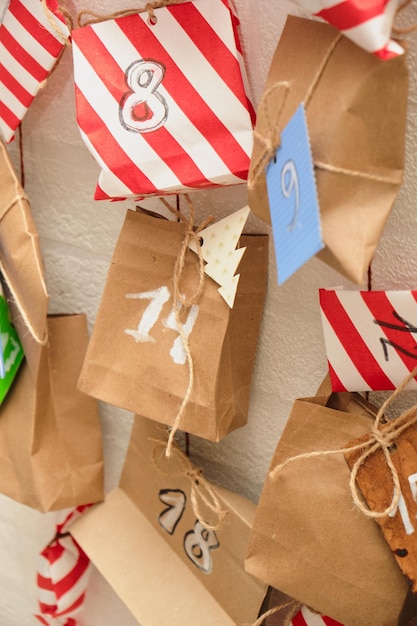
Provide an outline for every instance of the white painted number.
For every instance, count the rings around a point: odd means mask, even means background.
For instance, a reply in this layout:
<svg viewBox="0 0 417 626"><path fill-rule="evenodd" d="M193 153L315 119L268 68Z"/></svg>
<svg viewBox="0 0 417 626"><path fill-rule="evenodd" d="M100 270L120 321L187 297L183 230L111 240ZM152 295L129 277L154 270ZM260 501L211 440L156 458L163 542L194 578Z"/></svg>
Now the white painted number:
<svg viewBox="0 0 417 626"><path fill-rule="evenodd" d="M186 494L181 490L177 489L169 490L162 489L159 493L159 498L162 503L169 505L159 515L158 520L163 529L171 535L173 535L185 509L186 501Z"/></svg>
<svg viewBox="0 0 417 626"><path fill-rule="evenodd" d="M165 68L159 63L152 60L139 60L132 63L127 69L125 74L127 83L131 91L124 95L119 107L119 116L121 124L128 130L140 133L145 133L157 130L165 123L168 113L168 106L165 99L157 90L164 76Z"/></svg>
<svg viewBox="0 0 417 626"><path fill-rule="evenodd" d="M138 325L137 329L125 329L124 332L133 338L138 343L150 342L155 343L156 339L149 334L159 319L164 305L170 300L171 296L168 287L164 286L151 291L133 294L125 294L127 299L151 300L143 313ZM184 364L186 361L186 355L183 342L182 337L178 336L174 341L173 345L170 351L170 355L175 364ZM194 304L190 309L186 320L183 325L183 331L186 338L190 336L199 313L199 306ZM163 326L172 330L179 332L175 317L175 313L173 308L167 318L162 321Z"/></svg>
<svg viewBox="0 0 417 626"><path fill-rule="evenodd" d="M216 549L220 545L215 532L206 528L198 519L194 524L194 528L185 533L183 545L186 554L196 567L206 574L210 574L213 567L211 551ZM162 528L171 535L173 536L184 512L186 505L186 496L184 492L178 489L163 489L159 491L159 498L162 503L169 505L158 515L158 521Z"/></svg>
<svg viewBox="0 0 417 626"><path fill-rule="evenodd" d="M390 517L394 517L398 509L400 514L406 534L409 535L413 534L415 530L410 518L406 503L402 494L400 496L398 507L394 511L390 513ZM414 501L417 502L417 473L409 475L408 480L409 484L411 493Z"/></svg>
<svg viewBox="0 0 417 626"><path fill-rule="evenodd" d="M170 352L170 354L174 362L178 364L184 364L186 361L186 355L182 338L181 336L176 338ZM185 322L183 325L183 332L187 340L193 328L199 312L199 307L195 304L193 304L190 309L189 313ZM171 311L169 317L163 321L164 326L177 332L179 332L175 317L175 312Z"/></svg>
<svg viewBox="0 0 417 626"><path fill-rule="evenodd" d="M212 562L211 551L219 547L219 543L215 532L206 528L197 520L194 526L194 530L187 532L184 538L184 548L187 555L194 564L202 571L207 574L210 574L212 570Z"/></svg>
<svg viewBox="0 0 417 626"><path fill-rule="evenodd" d="M155 290L134 294L126 294L125 298L132 299L147 299L151 300L144 312L136 330L128 329L124 331L127 334L132 336L136 342L155 342L155 339L148 334L156 323L161 313L164 304L169 300L170 296L169 290L165 285Z"/></svg>
<svg viewBox="0 0 417 626"><path fill-rule="evenodd" d="M287 227L287 229L290 233L294 229L297 223L299 213L300 203L299 182L296 167L294 161L288 160L284 165L281 172L281 191L285 199L289 199L293 195L294 208L292 218Z"/></svg>

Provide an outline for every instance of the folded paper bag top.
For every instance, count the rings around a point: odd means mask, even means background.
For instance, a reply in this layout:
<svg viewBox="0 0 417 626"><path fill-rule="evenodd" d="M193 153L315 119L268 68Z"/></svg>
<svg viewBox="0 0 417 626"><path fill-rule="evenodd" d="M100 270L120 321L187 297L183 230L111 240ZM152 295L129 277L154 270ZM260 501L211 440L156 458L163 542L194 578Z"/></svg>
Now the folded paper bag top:
<svg viewBox="0 0 417 626"><path fill-rule="evenodd" d="M261 496L256 513L245 566L248 572L306 604L348 626L406 626L417 609L417 597L412 593L376 523L361 513L353 504L349 487L350 471L342 453L323 456L322 451L339 450L353 439L370 432L372 411L361 401L355 410L355 394L334 394L329 397L315 397L296 400L283 434L278 444ZM308 456L289 463L277 474L274 469L289 458L315 452L315 457ZM336 401L339 396L350 401L343 400L340 411Z"/></svg>
<svg viewBox="0 0 417 626"><path fill-rule="evenodd" d="M238 626L254 623L266 593L266 586L244 571L244 557L256 505L241 496L207 482L206 491L202 493L199 481L199 470L187 459L187 468L175 452L169 460L163 457L167 439L166 427L136 415L119 487L108 495L102 505L94 506L71 526L71 533L138 620L142 626ZM210 514L205 504L213 498L217 499L223 513ZM208 529L204 526L206 518L216 529Z"/></svg>
<svg viewBox="0 0 417 626"><path fill-rule="evenodd" d="M266 144L278 148L280 135L302 101L305 106L318 191L323 237L326 246L317 256L356 283L362 284L371 259L402 182L408 86L406 54L384 62L362 50L330 25L289 15L272 61L263 96L257 111L257 121L249 177L249 206L256 215L266 221L270 221L269 207L264 170Z"/></svg>
<svg viewBox="0 0 417 626"><path fill-rule="evenodd" d="M175 265L184 241L186 225L128 210L125 221L118 239L78 385L80 390L97 398L165 424L174 425L182 402L187 396L190 379L184 344L173 314ZM183 326L187 329L189 350L193 360L193 386L179 425L180 429L216 442L233 430L247 423L252 375L267 283L268 235L242 235L240 243L246 249L237 269L240 276L234 306L230 308L219 293L217 283L207 275L199 302L185 308ZM186 252L181 289L187 296L195 291L200 265L198 256L190 250Z"/></svg>

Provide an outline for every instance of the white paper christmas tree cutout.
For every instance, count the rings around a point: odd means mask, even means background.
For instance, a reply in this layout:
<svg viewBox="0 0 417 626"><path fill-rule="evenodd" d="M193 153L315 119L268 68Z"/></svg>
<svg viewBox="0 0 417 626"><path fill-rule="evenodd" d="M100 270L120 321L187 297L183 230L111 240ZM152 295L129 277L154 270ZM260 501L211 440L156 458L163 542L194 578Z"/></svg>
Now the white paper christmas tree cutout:
<svg viewBox="0 0 417 626"><path fill-rule="evenodd" d="M250 212L249 206L247 206L198 232L202 240L201 250L203 258L206 262L204 272L220 285L219 292L231 309L233 307L240 275L235 274L246 248L236 248L243 229ZM189 244L189 248L196 253L198 244L195 240Z"/></svg>

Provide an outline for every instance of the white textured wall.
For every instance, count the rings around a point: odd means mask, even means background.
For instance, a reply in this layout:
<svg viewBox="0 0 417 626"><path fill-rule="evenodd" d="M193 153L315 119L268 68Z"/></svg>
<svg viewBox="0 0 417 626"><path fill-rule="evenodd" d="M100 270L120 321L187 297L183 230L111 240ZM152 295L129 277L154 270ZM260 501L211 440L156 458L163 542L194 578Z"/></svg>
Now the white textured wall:
<svg viewBox="0 0 417 626"><path fill-rule="evenodd" d="M128 203L93 202L92 197L98 172L98 168L81 141L75 121L71 52L67 49L59 65L34 103L23 124L26 187L40 234L50 295L51 313L82 311L87 313L91 329L99 303L112 253ZM217 444L191 438L191 452L195 461L204 465L207 476L257 501L273 451L284 426L294 399L314 393L326 370L318 302L318 287L355 286L314 258L281 287L277 287L275 262L271 245L269 286L253 384L249 424ZM35 557L52 536L56 515L39 513L0 496L0 626L35 626ZM410 74L411 84L407 152L406 180L385 231L373 264L373 288L415 288L417 284L417 213L415 209L417 160L413 147L416 143L417 123L416 60L417 36L411 39ZM259 101L271 58L288 11L296 13L292 4L283 0L236 0L235 4L242 23L243 42L255 103ZM107 405L100 405L105 451L107 491L117 484L131 427L131 414ZM137 623L99 574L94 573L82 626L133 626ZM246 191L242 188L209 191L195 197L201 216L213 212L220 217L246 204ZM90 8L104 13L134 5L134 0L73 0L68 3L74 15L80 8ZM251 230L268 230L262 222L252 217ZM10 145L10 153L18 169L18 151L16 143ZM148 206L158 206L153 200Z"/></svg>

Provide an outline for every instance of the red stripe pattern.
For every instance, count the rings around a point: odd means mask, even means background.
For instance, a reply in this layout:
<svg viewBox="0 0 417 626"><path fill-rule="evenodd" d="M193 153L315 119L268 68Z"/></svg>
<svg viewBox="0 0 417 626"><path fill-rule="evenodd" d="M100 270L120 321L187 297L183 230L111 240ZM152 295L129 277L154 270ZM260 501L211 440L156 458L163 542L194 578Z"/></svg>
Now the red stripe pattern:
<svg viewBox="0 0 417 626"><path fill-rule="evenodd" d="M358 45L384 60L392 58L404 52L403 48L389 37L399 0L346 0L336 3L332 0L296 0L297 4L304 8L313 15L320 17L339 30Z"/></svg>
<svg viewBox="0 0 417 626"><path fill-rule="evenodd" d="M40 614L34 615L42 625L49 626L77 626L76 616L82 611L91 572L91 565L90 560L79 545L68 532L69 525L86 509L91 505L79 506L71 512L57 528L56 536L40 554L37 575L38 601Z"/></svg>
<svg viewBox="0 0 417 626"><path fill-rule="evenodd" d="M64 18L57 8L57 0L49 0L48 4L51 20L56 18L57 30L62 33L61 38L51 25L43 7L41 0L11 0L0 27L0 131L6 143L11 141L17 128L44 81L47 79L63 48L65 38L69 38L69 32L64 22Z"/></svg>
<svg viewBox="0 0 417 626"><path fill-rule="evenodd" d="M417 291L336 291L323 289L319 292L324 336L330 376L333 391L394 390L417 365ZM409 383L409 388L417 388L415 379Z"/></svg>
<svg viewBox="0 0 417 626"><path fill-rule="evenodd" d="M154 10L157 24L151 24L144 13L87 26L73 31L74 71L78 125L87 146L102 168L95 195L96 199L136 198L246 182L252 147L253 109L248 96L235 18L225 0L197 0Z"/></svg>
<svg viewBox="0 0 417 626"><path fill-rule="evenodd" d="M292 619L289 626L343 626L343 624L329 617L323 615L319 615L310 611L307 607L303 607Z"/></svg>

